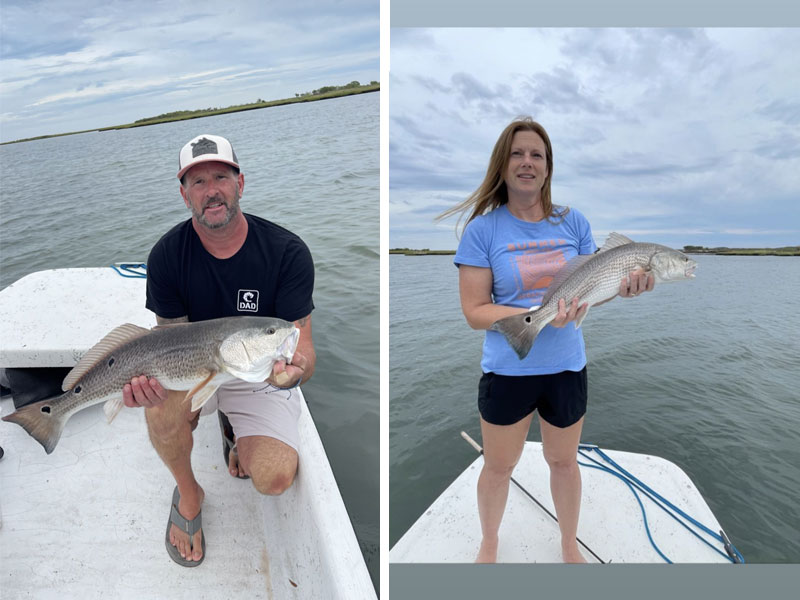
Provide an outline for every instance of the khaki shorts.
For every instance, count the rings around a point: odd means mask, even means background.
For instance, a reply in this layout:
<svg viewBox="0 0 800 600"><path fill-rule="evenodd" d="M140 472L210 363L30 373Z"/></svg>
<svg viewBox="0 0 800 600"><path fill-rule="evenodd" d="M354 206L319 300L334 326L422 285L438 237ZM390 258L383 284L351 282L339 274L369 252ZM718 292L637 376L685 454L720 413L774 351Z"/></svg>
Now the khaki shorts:
<svg viewBox="0 0 800 600"><path fill-rule="evenodd" d="M265 436L277 439L287 444L297 451L299 442L298 423L300 412L300 396L296 388L286 390L277 388L267 383L254 383L237 380L222 385L201 409L200 416L212 415L216 410L221 410L228 418L237 438L252 436Z"/></svg>

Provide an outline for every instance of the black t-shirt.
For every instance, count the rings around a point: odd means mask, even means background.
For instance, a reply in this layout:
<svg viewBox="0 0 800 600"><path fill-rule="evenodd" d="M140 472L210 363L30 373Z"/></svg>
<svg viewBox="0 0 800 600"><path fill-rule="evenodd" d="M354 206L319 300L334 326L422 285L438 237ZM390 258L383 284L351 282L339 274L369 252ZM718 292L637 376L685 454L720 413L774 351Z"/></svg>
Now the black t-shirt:
<svg viewBox="0 0 800 600"><path fill-rule="evenodd" d="M248 224L247 238L237 253L228 259L218 259L206 251L192 226L191 219L175 226L156 243L150 253L147 265L146 307L162 318L175 318L187 315L191 322L223 317L240 315L276 317L292 322L309 315L313 309L314 267L310 251L299 237L274 223L245 213Z"/></svg>

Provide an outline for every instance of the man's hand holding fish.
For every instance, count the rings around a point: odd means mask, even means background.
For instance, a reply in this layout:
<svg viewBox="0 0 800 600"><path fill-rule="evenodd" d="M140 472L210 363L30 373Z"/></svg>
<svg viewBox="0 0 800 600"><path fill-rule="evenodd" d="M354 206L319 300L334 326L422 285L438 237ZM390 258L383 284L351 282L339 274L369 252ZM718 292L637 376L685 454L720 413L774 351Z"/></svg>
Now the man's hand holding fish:
<svg viewBox="0 0 800 600"><path fill-rule="evenodd" d="M152 408L161 404L167 400L168 396L168 391L164 389L155 377L149 378L143 375L132 378L130 383L125 384L123 388L123 402L126 407L133 408L139 407L146 408Z"/></svg>

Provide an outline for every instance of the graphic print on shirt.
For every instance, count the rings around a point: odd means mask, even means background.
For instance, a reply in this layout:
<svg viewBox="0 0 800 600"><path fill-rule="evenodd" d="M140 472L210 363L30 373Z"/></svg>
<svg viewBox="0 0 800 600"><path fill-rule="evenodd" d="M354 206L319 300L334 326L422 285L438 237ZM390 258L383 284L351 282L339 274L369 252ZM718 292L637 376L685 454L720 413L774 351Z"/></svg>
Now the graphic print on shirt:
<svg viewBox="0 0 800 600"><path fill-rule="evenodd" d="M241 312L258 312L258 304L259 290L253 290L239 289L238 294L237 309Z"/></svg>
<svg viewBox="0 0 800 600"><path fill-rule="evenodd" d="M509 244L507 248L510 253L511 268L514 275L516 287L520 292L517 298L530 300L532 306L540 304L543 297L556 274L567 262L562 249L566 244L565 239L551 240L530 241Z"/></svg>

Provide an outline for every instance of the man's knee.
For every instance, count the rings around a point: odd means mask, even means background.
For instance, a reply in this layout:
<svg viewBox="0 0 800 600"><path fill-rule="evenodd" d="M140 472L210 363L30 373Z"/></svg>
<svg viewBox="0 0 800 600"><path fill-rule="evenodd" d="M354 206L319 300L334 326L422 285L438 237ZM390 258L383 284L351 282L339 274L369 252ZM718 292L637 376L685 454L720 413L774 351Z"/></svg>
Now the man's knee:
<svg viewBox="0 0 800 600"><path fill-rule="evenodd" d="M279 495L289 488L294 480L298 465L298 456L296 451L290 446L276 439L264 436L245 436L237 440L240 466L244 468L245 473L250 476L254 486L260 493L267 495Z"/></svg>
<svg viewBox="0 0 800 600"><path fill-rule="evenodd" d="M275 496L280 495L288 489L293 484L295 472L284 471L264 472L264 470L256 470L250 475L254 486L260 494Z"/></svg>

